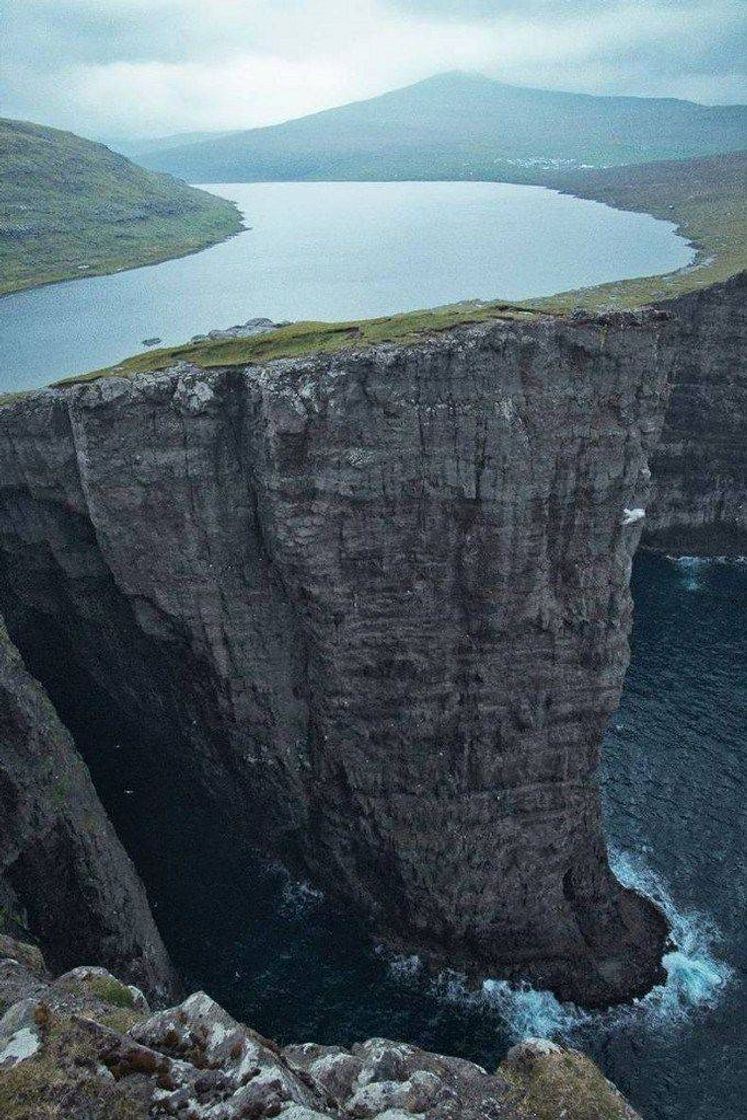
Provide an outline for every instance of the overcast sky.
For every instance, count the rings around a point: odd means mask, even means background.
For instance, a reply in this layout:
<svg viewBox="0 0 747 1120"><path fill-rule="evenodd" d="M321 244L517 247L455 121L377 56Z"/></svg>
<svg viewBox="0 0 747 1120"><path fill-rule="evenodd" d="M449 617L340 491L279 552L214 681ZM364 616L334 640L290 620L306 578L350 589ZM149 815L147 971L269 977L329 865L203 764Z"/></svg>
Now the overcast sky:
<svg viewBox="0 0 747 1120"><path fill-rule="evenodd" d="M178 131L250 127L270 123L375 94L449 69L474 69L508 82L586 92L682 97L709 103L747 101L744 67L746 0L452 0L0 0L2 55L1 115L40 121L96 137L155 136Z"/></svg>

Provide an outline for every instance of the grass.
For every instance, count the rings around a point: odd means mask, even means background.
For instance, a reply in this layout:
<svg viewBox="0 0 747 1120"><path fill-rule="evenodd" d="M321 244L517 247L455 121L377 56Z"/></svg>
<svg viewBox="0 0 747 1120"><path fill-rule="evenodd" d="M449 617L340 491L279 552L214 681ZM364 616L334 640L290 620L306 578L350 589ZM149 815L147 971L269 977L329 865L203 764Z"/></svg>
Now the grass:
<svg viewBox="0 0 747 1120"><path fill-rule="evenodd" d="M0 120L0 294L75 277L98 275L191 253L224 239L242 228L240 213L232 203L163 175L146 171L105 147L69 133L24 122Z"/></svg>
<svg viewBox="0 0 747 1120"><path fill-rule="evenodd" d="M600 201L619 209L646 212L675 224L678 233L692 243L697 252L693 265L668 274L622 281L559 294L527 302L525 306L562 313L580 305L590 310L627 309L678 296L722 281L747 268L747 217L744 201L747 184L747 151L721 156L683 161L675 160L627 167L607 168L557 177L549 183L573 195Z"/></svg>
<svg viewBox="0 0 747 1120"><path fill-rule="evenodd" d="M70 977L64 982L68 990L73 991L83 988L82 994L88 993L102 1002L117 1008L129 1010L134 1009L134 996L127 986L112 976L104 976L92 974L83 977Z"/></svg>
<svg viewBox="0 0 747 1120"><path fill-rule="evenodd" d="M130 1010L134 1008L134 996L127 986L113 977L91 976L86 982L88 989L101 1001L112 1005L118 1008Z"/></svg>
<svg viewBox="0 0 747 1120"><path fill-rule="evenodd" d="M529 1070L516 1070L503 1063L497 1071L506 1079L511 1087L510 1102L519 1115L529 1120L556 1120L561 1116L569 1120L625 1120L631 1113L622 1097L590 1059L575 1051L566 1051L535 1060Z"/></svg>
<svg viewBox="0 0 747 1120"><path fill-rule="evenodd" d="M404 345L420 341L427 335L447 330L455 326L494 319L530 321L536 318L536 311L503 303L480 305L459 305L374 319L338 323L304 322L290 324L267 334L248 338L201 342L147 351L126 360L115 366L62 380L55 384L64 385L99 379L106 376L126 376L165 369L180 361L190 362L204 369L260 364L279 358L293 358L315 353L330 353L346 348L361 348L382 342L395 342Z"/></svg>
<svg viewBox="0 0 747 1120"><path fill-rule="evenodd" d="M99 1059L93 1040L69 1019L52 1018L43 1030L43 1046L39 1053L7 1069L0 1070L0 1116L5 1120L71 1120L72 1116L84 1116L91 1120L146 1120L147 1106L127 1082L113 1083L102 1081L95 1071Z"/></svg>
<svg viewBox="0 0 747 1120"><path fill-rule="evenodd" d="M348 347L360 348L386 341L406 346L456 326L495 319L530 321L539 314L564 315L579 305L593 312L634 308L722 281L747 267L747 227L743 204L747 165L747 153L734 153L725 156L611 168L548 178L547 184L579 196L597 199L619 208L647 212L675 223L680 233L693 242L698 252L694 265L672 274L618 282L513 304L502 302L468 303L368 320L335 323L297 322L261 337L192 343L147 351L104 369L71 377L57 383L62 385L165 369L182 360L206 369L265 363L276 358L295 358L314 353L331 353ZM24 394L14 393L0 399L4 404Z"/></svg>

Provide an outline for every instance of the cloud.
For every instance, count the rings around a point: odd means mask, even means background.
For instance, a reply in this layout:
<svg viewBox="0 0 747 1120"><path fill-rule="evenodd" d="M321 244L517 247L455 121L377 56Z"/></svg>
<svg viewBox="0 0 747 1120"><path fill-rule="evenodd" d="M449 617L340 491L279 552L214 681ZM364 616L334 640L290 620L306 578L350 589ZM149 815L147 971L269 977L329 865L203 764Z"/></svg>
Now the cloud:
<svg viewBox="0 0 747 1120"><path fill-rule="evenodd" d="M590 92L691 97L708 102L741 100L745 95L742 0L515 0L183 0L0 0L5 43L2 72L2 111L95 135L157 135L172 131L240 128L270 123L377 93L447 69L476 69L508 82Z"/></svg>

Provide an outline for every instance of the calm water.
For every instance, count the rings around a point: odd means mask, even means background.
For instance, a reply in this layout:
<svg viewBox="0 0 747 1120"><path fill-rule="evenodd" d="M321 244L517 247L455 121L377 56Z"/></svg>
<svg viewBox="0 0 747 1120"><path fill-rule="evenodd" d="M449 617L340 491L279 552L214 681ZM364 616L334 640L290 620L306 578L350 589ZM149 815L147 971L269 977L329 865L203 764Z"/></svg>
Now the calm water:
<svg viewBox="0 0 747 1120"><path fill-rule="evenodd" d="M646 215L623 212L538 187L491 183L289 183L213 185L208 188L238 202L250 229L220 245L188 257L110 276L76 280L0 299L0 392L45 384L51 380L111 364L141 349L144 338L159 337L166 344L182 343L195 334L265 315L276 320L361 318L476 298L520 299L622 278L669 271L689 264L693 252L668 224Z"/></svg>
<svg viewBox="0 0 747 1120"><path fill-rule="evenodd" d="M158 753L124 740L106 724L78 737L117 828L143 873L162 933L189 990L202 986L236 1015L281 1042L304 1040L348 1044L372 1035L385 1035L494 1066L513 1041L532 1034L564 1039L594 1056L649 1120L734 1120L743 1114L744 1068L740 1066L740 1036L747 1018L744 930L746 880L743 862L746 696L747 565L683 561L640 555L633 570L636 613L633 656L622 703L607 736L604 779L608 831L619 876L661 901L672 924L678 948L665 959L669 980L637 1004L590 1015L559 1004L549 993L511 990L506 984L487 981L480 993L469 995L459 977L444 975L434 982L422 974L417 958L395 959L376 951L358 922L300 884L292 883L226 845L219 821L202 821L173 767L158 771Z"/></svg>

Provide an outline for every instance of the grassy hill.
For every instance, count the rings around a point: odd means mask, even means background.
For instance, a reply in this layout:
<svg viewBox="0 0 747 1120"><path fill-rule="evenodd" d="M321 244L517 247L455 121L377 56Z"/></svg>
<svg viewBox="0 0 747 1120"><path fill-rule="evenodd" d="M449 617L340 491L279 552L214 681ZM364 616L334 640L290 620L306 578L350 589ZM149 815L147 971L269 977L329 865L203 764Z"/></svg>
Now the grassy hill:
<svg viewBox="0 0 747 1120"><path fill-rule="evenodd" d="M163 175L144 170L105 147L69 133L24 122L0 119L0 294L58 280L114 271L189 253L220 240L242 228L240 216L233 204Z"/></svg>
<svg viewBox="0 0 747 1120"><path fill-rule="evenodd" d="M386 94L266 128L224 134L180 144L173 136L155 147L151 141L138 154L144 165L177 174L193 182L330 179L455 179L478 178L536 182L549 171L586 165L616 165L710 154L738 149L747 145L747 106L708 107L681 100L626 97L603 97L509 86L482 76L457 72L441 75Z"/></svg>

